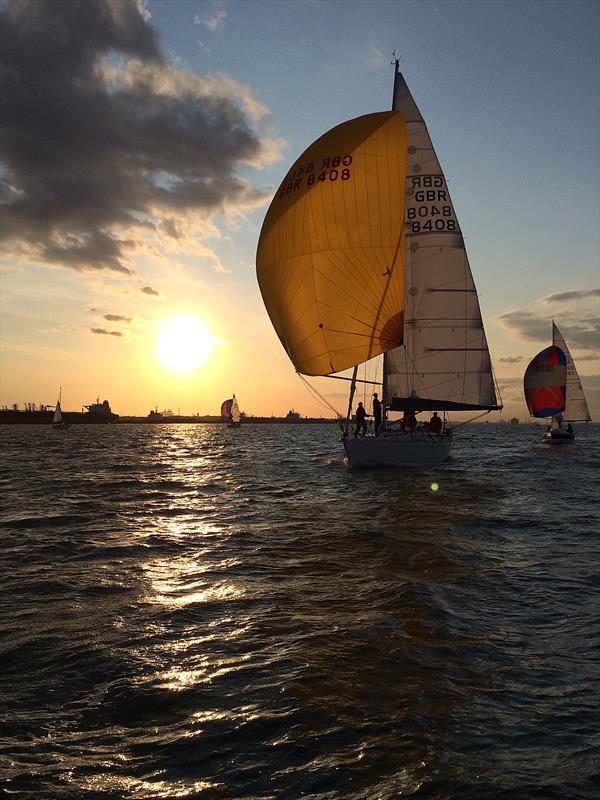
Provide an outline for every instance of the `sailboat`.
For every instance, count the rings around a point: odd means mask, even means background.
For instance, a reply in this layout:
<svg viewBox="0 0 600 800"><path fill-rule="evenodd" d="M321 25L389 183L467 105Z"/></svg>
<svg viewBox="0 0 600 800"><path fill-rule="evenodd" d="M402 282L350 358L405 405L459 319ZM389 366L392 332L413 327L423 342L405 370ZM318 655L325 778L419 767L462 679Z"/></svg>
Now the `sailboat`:
<svg viewBox="0 0 600 800"><path fill-rule="evenodd" d="M572 423L579 421L589 422L591 418L582 385L573 360L563 337L555 323L552 322L552 345L539 352L528 365L524 375L524 393L530 415L537 418L551 418L550 424L544 435L544 442L555 444L574 441L575 435Z"/></svg>
<svg viewBox="0 0 600 800"><path fill-rule="evenodd" d="M221 415L222 421L226 423L228 427L241 427L241 417L238 404L234 393L232 398L223 401L221 408Z"/></svg>
<svg viewBox="0 0 600 800"><path fill-rule="evenodd" d="M53 428L66 430L69 426L69 424L63 417L61 406L61 398L62 386L59 390L59 394L55 408L53 419Z"/></svg>
<svg viewBox="0 0 600 800"><path fill-rule="evenodd" d="M275 329L298 374L349 379L350 393L343 442L349 466L433 466L447 459L452 443L452 432L445 423L440 430L397 428L388 416L392 412L449 411L500 410L479 304L460 228L447 186L424 121L404 80L396 59L392 111L370 114L342 123L321 136L295 162L276 193L263 222L257 250L257 274L262 296ZM383 355L383 420L376 436L351 436L352 400L359 382L358 366ZM335 374L352 368L352 378Z"/></svg>

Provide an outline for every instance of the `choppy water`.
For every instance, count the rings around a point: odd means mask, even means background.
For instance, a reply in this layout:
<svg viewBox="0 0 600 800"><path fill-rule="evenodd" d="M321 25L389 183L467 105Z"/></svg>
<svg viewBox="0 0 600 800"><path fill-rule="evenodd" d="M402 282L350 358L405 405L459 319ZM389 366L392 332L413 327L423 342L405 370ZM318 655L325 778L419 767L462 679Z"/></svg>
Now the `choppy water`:
<svg viewBox="0 0 600 800"><path fill-rule="evenodd" d="M553 447L539 443L540 428L474 425L460 430L451 462L428 473L399 470L346 471L335 426L118 426L74 427L65 433L34 427L4 427L2 473L0 639L0 769L5 795L34 800L130 798L249 798L381 800L403 797L437 799L597 798L600 775L600 536L597 516L600 427L579 428L576 444Z"/></svg>

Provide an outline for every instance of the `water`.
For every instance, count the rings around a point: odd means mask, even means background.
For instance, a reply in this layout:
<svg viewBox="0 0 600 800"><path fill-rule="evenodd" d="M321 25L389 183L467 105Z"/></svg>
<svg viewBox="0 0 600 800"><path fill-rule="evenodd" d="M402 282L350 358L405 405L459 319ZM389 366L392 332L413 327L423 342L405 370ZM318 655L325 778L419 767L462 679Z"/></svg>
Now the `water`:
<svg viewBox="0 0 600 800"><path fill-rule="evenodd" d="M75 426L65 433L37 427L3 427L0 601L1 682L0 770L5 796L28 800L135 798L383 800L401 797L436 799L597 798L600 775L600 541L597 518L600 427L579 427L576 444L556 447L540 444L541 430L525 426L471 426L460 430L450 463L431 471L376 470L351 473L344 468L336 426L135 426Z"/></svg>

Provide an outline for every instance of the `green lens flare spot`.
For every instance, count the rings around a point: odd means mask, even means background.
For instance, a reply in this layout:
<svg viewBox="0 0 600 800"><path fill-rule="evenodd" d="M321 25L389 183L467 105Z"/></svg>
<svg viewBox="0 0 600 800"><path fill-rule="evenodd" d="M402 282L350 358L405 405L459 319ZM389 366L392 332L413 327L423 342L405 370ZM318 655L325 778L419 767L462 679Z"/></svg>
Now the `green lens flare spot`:
<svg viewBox="0 0 600 800"><path fill-rule="evenodd" d="M433 492L437 492L439 488L439 487L438 483L435 483L435 482L431 484L431 489Z"/></svg>

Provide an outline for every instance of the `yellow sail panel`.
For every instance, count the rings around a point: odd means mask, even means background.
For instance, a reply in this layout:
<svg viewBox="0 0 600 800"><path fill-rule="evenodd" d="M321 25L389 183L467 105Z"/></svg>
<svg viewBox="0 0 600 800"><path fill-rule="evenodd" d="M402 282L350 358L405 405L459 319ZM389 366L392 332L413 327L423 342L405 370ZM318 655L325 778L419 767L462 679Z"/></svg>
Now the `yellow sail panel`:
<svg viewBox="0 0 600 800"><path fill-rule="evenodd" d="M342 371L397 346L402 341L404 314L404 206L407 153L405 120L399 112L383 112L359 117L337 126L315 141L296 161L279 188L267 212L260 235L257 254L257 275L263 299L276 331L297 371L312 376Z"/></svg>

